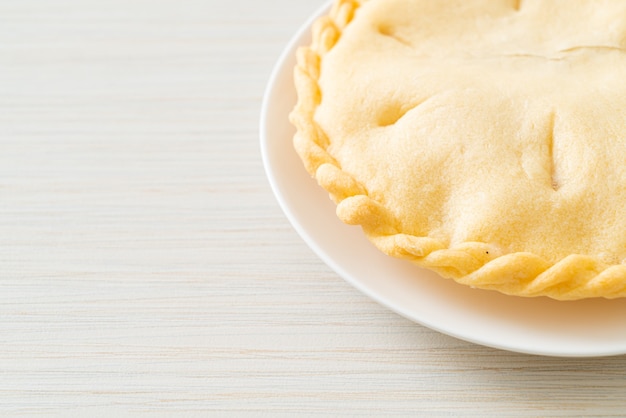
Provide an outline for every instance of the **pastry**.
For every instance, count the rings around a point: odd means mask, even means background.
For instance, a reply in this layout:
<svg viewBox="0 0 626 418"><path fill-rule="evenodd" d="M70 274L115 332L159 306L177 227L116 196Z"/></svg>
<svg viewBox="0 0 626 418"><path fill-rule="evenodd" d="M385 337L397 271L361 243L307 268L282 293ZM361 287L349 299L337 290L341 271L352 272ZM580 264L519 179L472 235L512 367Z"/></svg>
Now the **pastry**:
<svg viewBox="0 0 626 418"><path fill-rule="evenodd" d="M297 129L293 143L306 169L337 203L337 216L348 225L360 225L371 242L386 254L416 263L465 285L520 296L547 296L561 301L594 297L617 298L626 294L626 1L616 0L337 0L329 14L314 24L312 45L300 48L294 77L299 100L289 118Z"/></svg>

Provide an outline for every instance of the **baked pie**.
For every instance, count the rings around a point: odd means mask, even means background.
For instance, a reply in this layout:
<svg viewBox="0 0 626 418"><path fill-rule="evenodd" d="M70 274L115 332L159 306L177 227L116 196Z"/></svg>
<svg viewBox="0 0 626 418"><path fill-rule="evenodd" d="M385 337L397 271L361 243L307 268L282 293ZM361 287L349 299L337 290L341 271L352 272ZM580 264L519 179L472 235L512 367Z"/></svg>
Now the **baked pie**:
<svg viewBox="0 0 626 418"><path fill-rule="evenodd" d="M626 296L626 0L337 0L329 14L314 24L312 44L299 50L295 78L298 102L290 117L297 130L293 143L306 168L337 204L337 215L345 224L360 225L367 236L383 253L411 261L465 285L521 296L547 296L562 300L598 297L614 298Z"/></svg>

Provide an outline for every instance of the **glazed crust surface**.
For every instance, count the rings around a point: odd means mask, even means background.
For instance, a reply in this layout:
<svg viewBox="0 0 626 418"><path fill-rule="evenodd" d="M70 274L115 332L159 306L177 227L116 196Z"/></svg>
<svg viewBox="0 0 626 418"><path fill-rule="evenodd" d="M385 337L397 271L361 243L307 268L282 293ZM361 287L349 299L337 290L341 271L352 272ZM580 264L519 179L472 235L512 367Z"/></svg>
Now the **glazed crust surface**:
<svg viewBox="0 0 626 418"><path fill-rule="evenodd" d="M612 298L626 296L626 151L626 3L621 0L379 0L357 1L337 0L329 15L315 23L312 45L299 49L295 78L299 101L290 118L297 129L293 142L305 166L337 204L337 215L346 223L361 226L368 237L383 253L407 259L466 285L522 296L547 296L562 300L595 297Z"/></svg>

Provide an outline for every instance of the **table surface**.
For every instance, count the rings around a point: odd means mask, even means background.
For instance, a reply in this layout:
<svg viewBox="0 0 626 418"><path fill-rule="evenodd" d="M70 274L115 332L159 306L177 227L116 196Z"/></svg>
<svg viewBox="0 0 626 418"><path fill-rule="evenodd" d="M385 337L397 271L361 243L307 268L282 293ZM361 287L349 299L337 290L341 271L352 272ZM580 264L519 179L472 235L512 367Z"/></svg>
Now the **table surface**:
<svg viewBox="0 0 626 418"><path fill-rule="evenodd" d="M323 3L300 0L245 1L185 0L24 0L0 2L0 412L11 416L48 414L93 416L132 415L351 415L558 416L623 415L626 411L626 357L563 359L510 353L457 340L408 321L360 294L319 260L293 230L277 204L266 179L260 157L258 124L262 96L273 65L294 32Z"/></svg>

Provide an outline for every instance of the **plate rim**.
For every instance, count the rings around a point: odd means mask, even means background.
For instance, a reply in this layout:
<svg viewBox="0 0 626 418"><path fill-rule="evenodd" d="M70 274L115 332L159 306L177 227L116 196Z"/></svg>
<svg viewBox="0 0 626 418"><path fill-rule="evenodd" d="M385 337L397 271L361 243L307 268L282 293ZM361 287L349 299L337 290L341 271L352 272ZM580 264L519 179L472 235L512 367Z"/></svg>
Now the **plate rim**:
<svg viewBox="0 0 626 418"><path fill-rule="evenodd" d="M626 340L615 346L582 350L572 349L568 350L558 349L539 349L528 346L522 347L477 337L447 327L419 316L376 292L350 273L328 253L324 250L299 221L284 197L284 191L279 187L276 174L269 155L268 117L274 92L287 62L292 59L298 46L303 45L302 41L310 32L312 24L330 9L334 0L328 0L311 15L297 30L283 49L273 67L263 95L259 125L260 149L264 170L272 191L283 213L300 237L319 258L346 282L371 299L390 310L416 323L438 332L461 340L480 345L516 353L553 357L574 358L587 358L616 356L626 354ZM572 303L570 302L556 302L560 303Z"/></svg>

